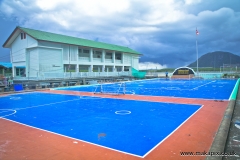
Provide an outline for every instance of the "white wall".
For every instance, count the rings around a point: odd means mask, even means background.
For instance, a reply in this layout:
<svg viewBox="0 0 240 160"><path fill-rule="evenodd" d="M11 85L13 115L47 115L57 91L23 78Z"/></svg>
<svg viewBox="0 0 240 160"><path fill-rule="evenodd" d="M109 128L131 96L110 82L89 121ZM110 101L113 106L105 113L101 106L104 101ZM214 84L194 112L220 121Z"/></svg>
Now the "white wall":
<svg viewBox="0 0 240 160"><path fill-rule="evenodd" d="M39 57L39 71L40 73L45 72L63 72L63 65L62 54L62 50L60 49L44 48L40 48L38 49Z"/></svg>
<svg viewBox="0 0 240 160"><path fill-rule="evenodd" d="M71 61L75 61L76 62L78 58L78 47L76 46L70 46L70 59Z"/></svg>
<svg viewBox="0 0 240 160"><path fill-rule="evenodd" d="M63 61L68 61L69 59L69 53L68 55L69 51L69 45L64 45L63 43L62 47L63 51Z"/></svg>
<svg viewBox="0 0 240 160"><path fill-rule="evenodd" d="M27 67L26 65L27 75L29 77L37 77L39 73L39 63L38 48L33 48L35 49L29 49L27 52Z"/></svg>
<svg viewBox="0 0 240 160"><path fill-rule="evenodd" d="M139 64L138 66L139 62L139 57L137 56L132 56L132 67L138 70L139 68Z"/></svg>
<svg viewBox="0 0 240 160"><path fill-rule="evenodd" d="M39 41L39 46L43 46L55 48L62 49L63 55L62 54L63 59L63 63L68 64L69 62L69 56L70 58L70 62L75 63L77 62L78 56L78 46L69 45L58 43L51 42ZM70 56L69 54L70 51Z"/></svg>
<svg viewBox="0 0 240 160"><path fill-rule="evenodd" d="M11 49L11 56L13 56L9 59L11 59L11 62L20 62L25 61L26 57L25 58L26 52L25 48L37 46L37 44L38 44L36 40L27 35L26 34L26 39L21 39L21 35L20 33L12 44Z"/></svg>
<svg viewBox="0 0 240 160"><path fill-rule="evenodd" d="M106 65L108 64L101 62L80 62L78 59L78 46L68 45L59 43L40 41L38 41L31 37L26 34L26 39L21 39L21 35L20 33L12 44L11 49L11 59L14 66L26 66L26 72L27 76L32 77L41 76L41 72L64 72L63 64L77 64L82 65L80 64L93 65ZM131 66L138 70L139 56L133 55L133 54L123 53L123 60L124 64L117 64L119 66ZM110 62L108 65L115 66L116 64ZM28 74L29 71L29 76Z"/></svg>
<svg viewBox="0 0 240 160"><path fill-rule="evenodd" d="M124 63L127 64L131 64L131 55L126 53L125 53L123 57L124 57Z"/></svg>
<svg viewBox="0 0 240 160"><path fill-rule="evenodd" d="M34 47L38 46L38 41L30 36L26 35L27 43L27 44L28 49L30 47Z"/></svg>
<svg viewBox="0 0 240 160"><path fill-rule="evenodd" d="M39 41L39 46L53 47L56 48L62 48L62 44L61 43L47 42L43 41Z"/></svg>

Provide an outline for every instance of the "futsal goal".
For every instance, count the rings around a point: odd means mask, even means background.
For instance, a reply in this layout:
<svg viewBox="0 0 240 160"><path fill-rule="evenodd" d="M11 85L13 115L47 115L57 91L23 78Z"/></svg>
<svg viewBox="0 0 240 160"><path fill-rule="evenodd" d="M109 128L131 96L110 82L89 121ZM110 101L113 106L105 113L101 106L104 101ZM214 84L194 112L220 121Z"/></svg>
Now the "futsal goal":
<svg viewBox="0 0 240 160"><path fill-rule="evenodd" d="M97 85L95 89L94 94L101 94L116 95L124 95L126 92L126 86L125 82L120 82L122 83L105 84L101 84Z"/></svg>

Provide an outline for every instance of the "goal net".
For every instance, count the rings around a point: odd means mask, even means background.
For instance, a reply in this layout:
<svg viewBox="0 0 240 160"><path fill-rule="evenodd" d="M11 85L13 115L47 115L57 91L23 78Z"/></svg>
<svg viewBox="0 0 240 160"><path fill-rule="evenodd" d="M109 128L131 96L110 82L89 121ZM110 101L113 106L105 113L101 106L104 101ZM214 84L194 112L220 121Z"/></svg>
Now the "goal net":
<svg viewBox="0 0 240 160"><path fill-rule="evenodd" d="M94 94L101 94L116 95L120 95L125 94L126 90L126 84L123 82L119 83L109 84L103 84L97 85L95 89Z"/></svg>

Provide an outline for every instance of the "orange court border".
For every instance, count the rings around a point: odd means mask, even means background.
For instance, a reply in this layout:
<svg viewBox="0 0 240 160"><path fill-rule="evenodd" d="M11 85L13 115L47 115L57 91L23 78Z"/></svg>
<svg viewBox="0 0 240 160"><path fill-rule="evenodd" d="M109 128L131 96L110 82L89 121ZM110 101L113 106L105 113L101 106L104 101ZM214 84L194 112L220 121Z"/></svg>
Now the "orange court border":
<svg viewBox="0 0 240 160"><path fill-rule="evenodd" d="M202 105L202 108L199 110L167 138L144 157L138 157L120 152L74 139L38 129L24 125L2 118L0 118L0 160L20 160L24 159L37 160L43 160L47 159L52 160L96 160L94 159L103 160L157 160L162 159L166 160L171 159L189 159L202 160L206 158L205 156L181 156L180 152L208 152L220 125L229 101L218 101L203 99L183 98L156 96L125 95L116 96L99 94L95 95L93 93L85 92L66 91L56 90L45 90L44 92L58 94L63 94L87 96L99 96L109 98L113 98L137 100L186 104L195 104Z"/></svg>

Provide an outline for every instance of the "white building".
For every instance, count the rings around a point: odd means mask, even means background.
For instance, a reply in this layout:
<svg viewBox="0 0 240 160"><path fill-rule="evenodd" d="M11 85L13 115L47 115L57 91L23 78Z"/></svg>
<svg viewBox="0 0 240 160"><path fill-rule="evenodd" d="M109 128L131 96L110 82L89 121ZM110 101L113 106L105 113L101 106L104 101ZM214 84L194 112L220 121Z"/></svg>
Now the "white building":
<svg viewBox="0 0 240 160"><path fill-rule="evenodd" d="M14 77L19 76L18 71L25 69L25 73L26 77L43 77L50 74L55 75L64 73L69 72L74 75L78 75L86 72L91 73L95 72L102 73L119 72L130 71L131 67L132 67L138 70L139 59L141 54L127 47L104 43L63 35L52 33L36 30L20 27L16 27L15 29L3 45L4 48L10 48L10 53L11 61L13 69L12 69Z"/></svg>

